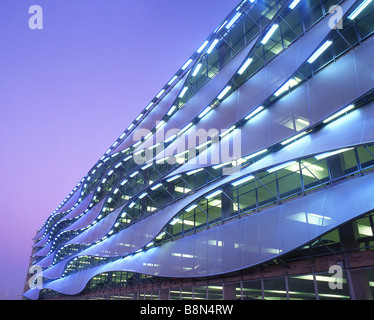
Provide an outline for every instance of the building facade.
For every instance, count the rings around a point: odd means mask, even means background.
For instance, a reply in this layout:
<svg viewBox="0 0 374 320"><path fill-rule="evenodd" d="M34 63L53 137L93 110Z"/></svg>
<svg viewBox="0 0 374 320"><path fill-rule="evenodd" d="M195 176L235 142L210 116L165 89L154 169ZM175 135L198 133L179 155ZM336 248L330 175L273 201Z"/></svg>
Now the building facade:
<svg viewBox="0 0 374 320"><path fill-rule="evenodd" d="M162 299L214 299L235 300L258 299L373 299L374 289L374 200L374 59L374 4L369 0L320 1L314 0L244 0L238 4L171 78L36 232L24 294L25 299Z"/></svg>

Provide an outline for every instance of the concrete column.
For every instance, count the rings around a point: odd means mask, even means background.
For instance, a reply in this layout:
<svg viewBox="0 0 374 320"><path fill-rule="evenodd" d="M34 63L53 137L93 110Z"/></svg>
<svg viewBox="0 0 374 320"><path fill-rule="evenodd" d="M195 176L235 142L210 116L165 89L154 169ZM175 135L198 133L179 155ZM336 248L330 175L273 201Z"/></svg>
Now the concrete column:
<svg viewBox="0 0 374 320"><path fill-rule="evenodd" d="M169 300L170 296L170 290L168 289L161 289L159 292L159 299L162 300Z"/></svg>
<svg viewBox="0 0 374 320"><path fill-rule="evenodd" d="M228 283L230 284L223 284L223 300L236 300L236 285L232 283Z"/></svg>

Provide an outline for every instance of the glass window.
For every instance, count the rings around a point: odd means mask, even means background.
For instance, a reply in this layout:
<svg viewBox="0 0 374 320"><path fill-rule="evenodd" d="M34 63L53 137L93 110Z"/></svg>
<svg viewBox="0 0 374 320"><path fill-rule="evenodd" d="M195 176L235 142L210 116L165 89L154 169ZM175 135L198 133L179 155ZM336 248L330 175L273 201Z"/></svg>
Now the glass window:
<svg viewBox="0 0 374 320"><path fill-rule="evenodd" d="M369 285L371 293L371 297L368 297L372 299L374 298L374 269L372 268L369 269L367 269L367 275L369 283Z"/></svg>
<svg viewBox="0 0 374 320"><path fill-rule="evenodd" d="M313 275L309 274L311 275L304 275L300 276L288 277L289 299L292 300L315 300L316 298L315 290L314 285Z"/></svg>
<svg viewBox="0 0 374 320"><path fill-rule="evenodd" d="M145 300L145 292L139 292L139 300Z"/></svg>
<svg viewBox="0 0 374 320"><path fill-rule="evenodd" d="M341 248L339 232L337 229L328 233L312 243L311 246L311 251L314 256L336 253L337 254L341 252ZM319 225L324 225L329 223L329 216L322 217L315 215L309 217L309 223L313 223Z"/></svg>
<svg viewBox="0 0 374 320"><path fill-rule="evenodd" d="M303 30L298 10L292 10L285 18L281 20L280 25L282 32L284 44L285 48L286 48L298 37L303 33Z"/></svg>
<svg viewBox="0 0 374 320"><path fill-rule="evenodd" d="M373 10L374 6L372 2L365 8L365 12L370 12L370 13L365 16L365 13L363 12L359 15L363 15L363 19L359 16L362 20L358 22L357 27L361 36L361 38L364 38L370 35L374 30L374 23L373 25L374 17L374 11L371 12L369 10Z"/></svg>
<svg viewBox="0 0 374 320"><path fill-rule="evenodd" d="M354 26L349 27L349 28L345 27L341 34L333 40L333 46L336 57L338 57L343 54L358 42L358 39L356 31ZM349 22L344 22L347 23Z"/></svg>
<svg viewBox="0 0 374 320"><path fill-rule="evenodd" d="M152 300L152 291L145 291L144 294L144 300Z"/></svg>
<svg viewBox="0 0 374 320"><path fill-rule="evenodd" d="M235 201L233 195L233 189L231 185L228 185L223 187L221 195L221 200L222 206L221 211L222 211L221 215L223 220L231 217L237 213L238 209L237 205L234 205Z"/></svg>
<svg viewBox="0 0 374 320"><path fill-rule="evenodd" d="M242 300L255 300L262 299L262 294L261 281L259 280L255 280L253 281L244 281L242 284Z"/></svg>
<svg viewBox="0 0 374 320"><path fill-rule="evenodd" d="M330 171L333 178L334 179L338 179L347 175L357 172L358 168L357 167L357 163L355 155L354 149L329 157L328 160Z"/></svg>
<svg viewBox="0 0 374 320"><path fill-rule="evenodd" d="M368 216L364 217L357 220L357 236L358 236L357 240L360 247L361 248L366 249L370 249L374 246L373 225L372 216Z"/></svg>
<svg viewBox="0 0 374 320"><path fill-rule="evenodd" d="M331 300L350 299L349 291L346 276L346 274L343 270L341 280L341 287L337 280L336 275L328 273L324 273L316 274L316 279L318 290L318 296L320 300Z"/></svg>
<svg viewBox="0 0 374 320"><path fill-rule="evenodd" d="M326 183L330 181L329 174L326 159L320 160L322 161L317 161L314 157L303 160L301 160L302 175L305 191L313 188L322 186L322 183Z"/></svg>
<svg viewBox="0 0 374 320"><path fill-rule="evenodd" d="M240 185L236 187L233 187L233 197L237 197L248 193L256 189L256 184L254 179Z"/></svg>
<svg viewBox="0 0 374 320"><path fill-rule="evenodd" d="M152 296L152 300L159 300L159 291L157 290L152 290L151 292Z"/></svg>
<svg viewBox="0 0 374 320"><path fill-rule="evenodd" d="M264 184L257 181L257 192L258 206L263 206L267 205L272 204L278 201L277 196L278 192L277 191L277 185L276 181Z"/></svg>
<svg viewBox="0 0 374 320"><path fill-rule="evenodd" d="M297 161L294 165L282 170L277 174L278 178L278 185L280 197L281 199L284 198L300 193L302 189L301 188L301 184L300 169L299 164Z"/></svg>
<svg viewBox="0 0 374 320"><path fill-rule="evenodd" d="M208 200L207 212L208 214L208 222L211 226L211 224L219 223L221 220L221 213L222 205L221 194L217 196Z"/></svg>
<svg viewBox="0 0 374 320"><path fill-rule="evenodd" d="M245 36L245 42L248 43L257 35L260 30L260 28L258 24L253 24L253 21L256 21L258 18L258 16L256 17L253 16L257 14L253 11L255 10L252 10L248 12L250 13L245 14L243 19Z"/></svg>
<svg viewBox="0 0 374 320"><path fill-rule="evenodd" d="M195 217L194 212L188 212L190 213L185 212L184 214L183 223L183 229L184 235L186 235L193 232L195 228Z"/></svg>
<svg viewBox="0 0 374 320"><path fill-rule="evenodd" d="M342 159L341 158L342 164L342 169L345 174L345 175L357 172L358 168L357 167L357 162L354 149L351 150L346 152L345 152L340 155Z"/></svg>
<svg viewBox="0 0 374 320"><path fill-rule="evenodd" d="M173 236L177 236L182 234L183 228L183 212L179 217L172 221L172 222L170 225L170 230L168 230Z"/></svg>
<svg viewBox="0 0 374 320"><path fill-rule="evenodd" d="M208 288L207 292L208 294L208 300L222 300L222 285L210 285L206 288Z"/></svg>
<svg viewBox="0 0 374 320"><path fill-rule="evenodd" d="M360 164L362 169L366 169L371 168L374 164L374 146L372 145L368 146L363 146L357 147L357 151Z"/></svg>
<svg viewBox="0 0 374 320"><path fill-rule="evenodd" d="M268 62L277 55L283 50L283 40L281 34L281 28L278 27L266 44L262 47L259 48L256 52L260 57L263 56L264 62Z"/></svg>
<svg viewBox="0 0 374 320"><path fill-rule="evenodd" d="M128 300L134 300L134 293L128 292L127 294L126 292L125 299Z"/></svg>
<svg viewBox="0 0 374 320"><path fill-rule="evenodd" d="M198 206L195 210L194 208L195 214L195 225L196 229L201 228L207 225L207 220L208 218L206 212L202 210L205 209L203 205L203 209L199 207ZM206 208L206 205L205 206Z"/></svg>
<svg viewBox="0 0 374 320"><path fill-rule="evenodd" d="M230 51L230 56L227 58L232 58L235 54L243 48L245 44L245 36L244 38L246 22L244 22L245 14L244 16L242 15L238 21L236 26L232 28L231 27L230 33L228 39L227 39L229 44L232 49Z"/></svg>
<svg viewBox="0 0 374 320"><path fill-rule="evenodd" d="M199 300L206 300L207 298L207 287L205 286L195 286L194 289L194 299Z"/></svg>
<svg viewBox="0 0 374 320"><path fill-rule="evenodd" d="M193 296L193 288L191 287L183 287L181 291L181 300L192 300Z"/></svg>
<svg viewBox="0 0 374 320"><path fill-rule="evenodd" d="M241 212L248 212L252 210L256 209L257 205L256 196L256 191L254 188L254 184L253 182L252 189L252 190L246 192L244 191L245 189L239 191L243 193L233 201L237 200L235 201L237 202L233 204L233 208L234 212L236 212L240 209ZM251 188L250 186L247 190Z"/></svg>
<svg viewBox="0 0 374 320"><path fill-rule="evenodd" d="M299 10L304 14L302 18L306 30L310 28L313 24L321 18L323 17L323 13L321 5L319 0L309 0L305 1L302 1L299 5Z"/></svg>
<svg viewBox="0 0 374 320"><path fill-rule="evenodd" d="M174 289L170 289L170 300L180 300L181 292L180 288L172 288Z"/></svg>
<svg viewBox="0 0 374 320"><path fill-rule="evenodd" d="M286 278L282 277L281 278L277 278L267 279L264 280L264 294L265 300L286 300L287 296L285 284L285 279Z"/></svg>

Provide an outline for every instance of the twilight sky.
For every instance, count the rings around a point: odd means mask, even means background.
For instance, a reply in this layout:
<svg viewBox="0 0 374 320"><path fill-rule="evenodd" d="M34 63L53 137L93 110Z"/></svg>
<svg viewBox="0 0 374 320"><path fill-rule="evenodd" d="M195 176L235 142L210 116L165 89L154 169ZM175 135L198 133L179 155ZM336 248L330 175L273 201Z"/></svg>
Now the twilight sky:
<svg viewBox="0 0 374 320"><path fill-rule="evenodd" d="M37 229L141 111L235 6L241 1L239 0L34 0L1 0L0 37L1 44L0 57L0 145L1 149L0 166L1 181L0 186L1 219L0 230L0 299L19 299L23 290L33 238ZM30 5L39 5L43 10L43 30L30 30L29 25L29 9Z"/></svg>

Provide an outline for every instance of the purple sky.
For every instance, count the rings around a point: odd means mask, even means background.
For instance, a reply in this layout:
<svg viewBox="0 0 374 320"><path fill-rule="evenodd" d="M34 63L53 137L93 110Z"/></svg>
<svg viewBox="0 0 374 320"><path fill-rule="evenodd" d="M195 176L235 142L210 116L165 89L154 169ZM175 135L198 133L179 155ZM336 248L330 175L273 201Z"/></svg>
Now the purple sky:
<svg viewBox="0 0 374 320"><path fill-rule="evenodd" d="M2 13L0 23L0 108L1 182L0 186L1 208L0 241L0 299L18 299L21 295L27 270L32 241L37 229L124 130L235 6L240 0L64 0L1 0ZM43 12L43 30L31 30L27 24L31 16L28 12L30 5L41 5Z"/></svg>

